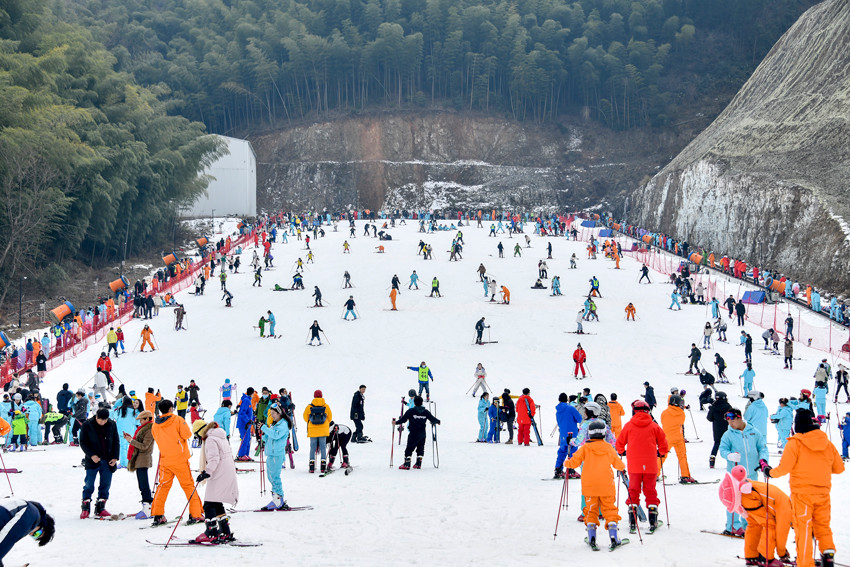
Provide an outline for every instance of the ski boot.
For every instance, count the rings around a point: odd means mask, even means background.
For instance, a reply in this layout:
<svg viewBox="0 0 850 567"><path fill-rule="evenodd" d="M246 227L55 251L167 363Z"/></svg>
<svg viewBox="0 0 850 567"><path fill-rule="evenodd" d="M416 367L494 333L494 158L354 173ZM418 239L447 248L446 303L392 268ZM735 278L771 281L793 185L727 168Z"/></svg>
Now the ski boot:
<svg viewBox="0 0 850 567"><path fill-rule="evenodd" d="M695 479L691 477L687 476L682 476L684 477L680 477L679 482L681 484L699 484L699 482Z"/></svg>
<svg viewBox="0 0 850 567"><path fill-rule="evenodd" d="M595 551L598 551L598 547L596 541L596 530L597 526L594 524L589 524L586 526L587 532L587 536L584 541Z"/></svg>
<svg viewBox="0 0 850 567"><path fill-rule="evenodd" d="M398 467L400 468L398 469L405 470L409 470L411 467L410 461L410 457L405 457L404 463Z"/></svg>
<svg viewBox="0 0 850 567"><path fill-rule="evenodd" d="M152 517L152 522L151 527L155 527L167 524L167 521L164 515L156 515Z"/></svg>
<svg viewBox="0 0 850 567"><path fill-rule="evenodd" d="M631 504L628 511L629 527L629 533L632 534L636 533L637 529L637 505Z"/></svg>
<svg viewBox="0 0 850 567"><path fill-rule="evenodd" d="M835 563L834 562L834 550L830 549L822 551L821 558L821 567L834 567Z"/></svg>
<svg viewBox="0 0 850 567"><path fill-rule="evenodd" d="M190 542L200 544L215 544L219 543L218 537L219 539L218 522L215 520L207 520L205 524L205 531Z"/></svg>
<svg viewBox="0 0 850 567"><path fill-rule="evenodd" d="M610 541L609 551L612 551L616 548L620 546L624 543L620 538L618 532L618 525L614 522L610 522L608 525L608 530Z"/></svg>
<svg viewBox="0 0 850 567"><path fill-rule="evenodd" d="M649 505L648 508L649 533L653 533L658 527L658 510L657 505Z"/></svg>
<svg viewBox="0 0 850 567"><path fill-rule="evenodd" d="M203 515L196 517L190 515L189 519L186 521L186 525L192 525L203 522L205 520Z"/></svg>
<svg viewBox="0 0 850 567"><path fill-rule="evenodd" d="M218 538L219 542L224 543L235 541L235 538L230 529L229 522L229 518L226 516L222 516L218 518L218 528L219 534ZM283 505L285 506L285 502Z"/></svg>
<svg viewBox="0 0 850 567"><path fill-rule="evenodd" d="M414 469L421 469L422 460L422 456L417 456L417 458L416 462L413 466Z"/></svg>
<svg viewBox="0 0 850 567"><path fill-rule="evenodd" d="M91 500L83 500L82 503L81 510L80 519L86 519L90 516L91 510Z"/></svg>
<svg viewBox="0 0 850 567"><path fill-rule="evenodd" d="M320 463L320 471L321 473L325 473L327 468L327 464L326 460L322 459Z"/></svg>
<svg viewBox="0 0 850 567"><path fill-rule="evenodd" d="M564 479L564 474L563 467L557 467L555 470L554 474L553 479Z"/></svg>
<svg viewBox="0 0 850 567"><path fill-rule="evenodd" d="M142 510L135 515L135 519L139 520L143 520L150 519L151 503L147 502L142 502Z"/></svg>
<svg viewBox="0 0 850 567"><path fill-rule="evenodd" d="M341 468L346 469L350 467L349 458L348 454L343 456L343 461L341 465Z"/></svg>
<svg viewBox="0 0 850 567"><path fill-rule="evenodd" d="M100 518L107 518L111 516L111 515L105 508L106 499L98 499L95 505L95 517Z"/></svg>
<svg viewBox="0 0 850 567"><path fill-rule="evenodd" d="M570 479L579 479L581 478L581 474L577 471L574 469L568 469L568 471Z"/></svg>
<svg viewBox="0 0 850 567"><path fill-rule="evenodd" d="M710 469L714 469L715 467L715 463L716 457L713 455L711 455L709 461L709 467Z"/></svg>
<svg viewBox="0 0 850 567"><path fill-rule="evenodd" d="M329 471L333 469L333 466L335 458L336 457L332 456L328 458L326 470Z"/></svg>
<svg viewBox="0 0 850 567"><path fill-rule="evenodd" d="M309 465L309 473L315 473L315 460L310 460Z"/></svg>
<svg viewBox="0 0 850 567"><path fill-rule="evenodd" d="M278 509L282 503L282 499L281 496L273 492L272 493L272 501L262 508L260 509L263 510L270 511Z"/></svg>

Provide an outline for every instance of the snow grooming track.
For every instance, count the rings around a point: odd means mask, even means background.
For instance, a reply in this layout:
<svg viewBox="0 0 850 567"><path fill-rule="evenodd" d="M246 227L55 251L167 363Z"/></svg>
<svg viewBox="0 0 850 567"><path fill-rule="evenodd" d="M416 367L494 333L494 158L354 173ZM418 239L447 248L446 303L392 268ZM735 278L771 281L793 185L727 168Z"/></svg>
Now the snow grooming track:
<svg viewBox="0 0 850 567"><path fill-rule="evenodd" d="M450 263L441 254L426 262L415 251L420 237L437 251L446 249L456 231L419 234L415 222L393 230L384 254L373 254L373 238L350 239L351 254L341 255L348 223L342 222L338 232L310 241L318 260L304 274L305 287L320 286L329 309L307 310L301 293L268 293L276 282L288 288L292 280L285 268L264 274L263 288L251 287L252 273L228 273L227 286L234 296L232 308L226 309L215 281L204 296L176 295L191 317L191 330L174 332L171 308L161 308L159 317L124 324L125 342L134 345L144 323L149 323L162 349L113 361L115 373L131 389L159 388L165 398L172 398L177 385L196 379L202 406L212 413L220 405L218 387L229 377L242 393L247 386L291 390L302 448L294 454L296 468L281 473L286 499L316 506L309 514L234 514L230 523L236 538L285 547L291 557L310 557L315 551L315 534L347 517L357 524L334 542L332 563L361 567L393 567L399 564L399 549L417 549L420 565L468 565L483 562L481 549L523 549L526 565L558 565L566 554L590 557L583 525L576 521L581 483L570 479L568 520L562 517L557 542L550 541L562 485L535 480L551 475L557 446L546 437L554 426L558 393L574 394L587 385L596 393L617 393L624 408L644 393L643 380L651 382L661 406L652 413L658 420L671 386L687 390L700 439L712 440L711 423L696 409L697 377L672 374L688 367L682 358L707 321L704 306L683 305L683 311L669 311L670 285L637 285L640 265L625 254L619 270L607 270L611 261L583 259L585 244L552 237L555 260L548 260L550 277L559 274L564 295L555 308L548 294L529 289L537 277L537 262L546 256L544 239L531 235L534 247L518 258L492 258L499 240L509 248L516 238L487 238L487 228L464 227L464 260ZM6 467L27 470L11 477L16 497L40 500L61 526L52 545L37 549L39 563L82 566L92 558L80 541L95 541L105 557L126 557L133 566L169 558L144 540L165 541L170 531L136 532L151 521L85 522L78 520L84 470L70 467L83 457L80 448L49 446L47 452L5 453ZM593 555L594 567L647 564L657 567L683 567L689 554L699 548L701 567L735 566L744 543L700 533L702 529L723 531L726 516L717 498L717 485L667 489L670 523L649 542ZM365 432L375 443L348 446L359 473L322 482L307 472L306 424L301 413L319 388L338 422L354 427L348 417L352 395L360 384L367 385ZM466 394L477 362L484 364L494 394L508 387L515 396L526 386L537 404L545 446L520 447L491 444L469 444L478 432L477 399ZM399 416L399 398L417 385L416 373L406 369L424 360L432 370L431 397L439 406L440 469L433 470L427 441L423 470L387 469L391 417ZM779 397L794 395L810 385L814 367L803 361L784 371L781 357L755 357L755 388L763 392L771 414ZM74 391L91 377L102 343L47 373L41 391L52 400L66 381ZM511 290L511 310L482 307L482 284L470 278L481 261ZM850 531L836 529L850 503L850 473L833 477L833 526L839 557L850 547ZM121 469L114 474L107 510L139 510L136 476ZM575 318L592 275L599 277L604 297L596 300L601 321L584 324L586 336L563 337L575 328ZM731 385L719 385L734 406L744 410L737 379L744 367L738 346L715 343L715 350L727 360ZM687 445L691 474L696 478L716 479L726 463L719 458L716 471L708 468L709 442ZM270 495L259 495L259 474L238 475L240 509L257 509L269 503ZM413 268L420 276L420 292L401 291L397 312L387 313L390 279L396 273L405 285ZM475 322L485 315L500 343L484 349L469 349ZM586 349L593 380L574 381L571 355L577 341ZM256 551L219 545L215 561L237 564L256 559ZM260 341L253 325L271 309L282 340ZM292 235L288 244L276 243L271 250L279 266L290 266L301 253ZM317 319L331 342L317 349L302 348L312 319ZM187 500L175 482L166 503L165 517L176 520ZM33 559L33 542L22 542L6 556L4 563L17 566ZM350 326L338 317L351 294L362 316ZM189 540L203 531L203 524L177 527L176 537ZM818 362L824 355L797 342L794 355ZM632 301L641 319L626 324L622 311ZM427 298L433 276L439 277L442 299ZM625 496L620 490L621 533L627 532ZM346 269L358 287L337 289ZM240 438L234 427L230 442L235 456ZM664 468L672 480L676 461L669 459ZM763 330L748 324L745 328L757 340ZM770 484L788 491L787 476ZM569 270L569 256L575 251L579 268ZM768 442L776 442L776 429L769 425ZM243 250L243 262L251 260L252 245ZM235 463L236 467L258 469L258 463ZM394 448L397 468L404 443ZM197 469L198 451L194 450L191 466Z"/></svg>

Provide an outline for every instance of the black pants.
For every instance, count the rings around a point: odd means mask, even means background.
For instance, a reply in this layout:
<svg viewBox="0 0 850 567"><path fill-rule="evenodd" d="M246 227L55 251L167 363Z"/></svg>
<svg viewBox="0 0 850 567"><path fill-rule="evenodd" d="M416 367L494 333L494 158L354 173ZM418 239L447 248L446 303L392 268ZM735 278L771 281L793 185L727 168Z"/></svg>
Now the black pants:
<svg viewBox="0 0 850 567"><path fill-rule="evenodd" d="M737 316L737 320L738 326L743 326L744 324L744 314L738 314Z"/></svg>
<svg viewBox="0 0 850 567"><path fill-rule="evenodd" d="M712 457L716 457L718 451L722 435L721 437L714 436L714 443L712 447L711 454Z"/></svg>
<svg viewBox="0 0 850 567"><path fill-rule="evenodd" d="M75 443L78 443L78 434L81 428L81 422L80 420L75 418L74 421L71 434Z"/></svg>
<svg viewBox="0 0 850 567"><path fill-rule="evenodd" d="M136 471L137 481L143 503L152 503L153 499L150 488L148 472L148 468L137 468Z"/></svg>
<svg viewBox="0 0 850 567"><path fill-rule="evenodd" d="M835 393L835 400L837 403L838 397L838 395L842 388L844 389L845 394L847 397L847 399L850 399L850 392L848 392L848 387L847 383L843 383L838 385Z"/></svg>
<svg viewBox="0 0 850 567"><path fill-rule="evenodd" d="M648 274L642 274L640 278L638 283L639 283L644 279L642 278L646 278L649 283L651 283L651 281L649 278Z"/></svg>
<svg viewBox="0 0 850 567"><path fill-rule="evenodd" d="M46 428L52 425L52 433L55 441L62 441L62 429L68 422L67 416L63 416L61 419L46 425Z"/></svg>
<svg viewBox="0 0 850 567"><path fill-rule="evenodd" d="M187 411L188 410L185 409L181 410L177 410L178 417L185 418Z"/></svg>
<svg viewBox="0 0 850 567"><path fill-rule="evenodd" d="M791 368L793 367L792 358L791 356L788 356L784 357L784 362L786 367ZM837 390L836 392L836 400L837 398ZM846 391L846 387L845 385L845 389ZM850 395L847 396L850 397Z"/></svg>
<svg viewBox="0 0 850 567"><path fill-rule="evenodd" d="M511 419L505 422L507 429L507 430L509 437L508 441L512 441L513 440L514 434L513 419Z"/></svg>
<svg viewBox="0 0 850 567"><path fill-rule="evenodd" d="M415 448L418 457L424 456L424 449L426 438L424 434L420 435L422 436L414 437L411 435L408 436L407 443L404 454L406 459L410 458Z"/></svg>
<svg viewBox="0 0 850 567"><path fill-rule="evenodd" d="M363 435L363 429L362 420L358 419L354 419L355 428L354 437L355 440L359 440Z"/></svg>
<svg viewBox="0 0 850 567"><path fill-rule="evenodd" d="M223 503L219 502L213 502L205 501L203 504L204 517L208 520L212 520L225 515L225 509Z"/></svg>

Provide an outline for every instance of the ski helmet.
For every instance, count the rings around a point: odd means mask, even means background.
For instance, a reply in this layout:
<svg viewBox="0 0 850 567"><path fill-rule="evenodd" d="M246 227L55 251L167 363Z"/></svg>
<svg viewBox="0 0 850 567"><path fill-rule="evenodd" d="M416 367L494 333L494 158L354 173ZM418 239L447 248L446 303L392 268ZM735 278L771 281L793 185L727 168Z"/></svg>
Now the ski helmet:
<svg viewBox="0 0 850 567"><path fill-rule="evenodd" d="M590 423L588 427L588 435L590 439L603 439L605 436L606 426L603 421L598 419L593 419Z"/></svg>
<svg viewBox="0 0 850 567"><path fill-rule="evenodd" d="M633 412L644 411L649 412L651 408L648 403L643 400L635 400L632 404L632 408Z"/></svg>
<svg viewBox="0 0 850 567"><path fill-rule="evenodd" d="M715 395L715 398L719 400L723 399L723 400L727 399L727 395L725 392L721 391L717 391Z"/></svg>
<svg viewBox="0 0 850 567"><path fill-rule="evenodd" d="M670 396L668 403L668 405L673 406L677 406L681 407L685 404L684 403L683 399L677 394L675 394Z"/></svg>
<svg viewBox="0 0 850 567"><path fill-rule="evenodd" d="M673 387L670 389L670 393L674 395L676 395L679 393L679 389L677 387Z"/></svg>
<svg viewBox="0 0 850 567"><path fill-rule="evenodd" d="M584 406L584 410L589 420L600 415L601 411L601 407L595 402L587 402Z"/></svg>
<svg viewBox="0 0 850 567"><path fill-rule="evenodd" d="M416 391L414 389L410 389L408 392L408 396L413 399L416 395Z"/></svg>

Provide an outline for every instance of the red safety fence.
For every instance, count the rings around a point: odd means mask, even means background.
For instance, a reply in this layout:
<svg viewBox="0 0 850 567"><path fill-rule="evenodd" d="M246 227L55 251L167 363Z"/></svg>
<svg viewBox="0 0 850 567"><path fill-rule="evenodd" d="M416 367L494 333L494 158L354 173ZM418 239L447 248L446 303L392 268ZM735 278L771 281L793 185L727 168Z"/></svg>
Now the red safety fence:
<svg viewBox="0 0 850 567"><path fill-rule="evenodd" d="M102 341L111 327L124 326L132 320L134 308L132 301L127 302L116 308L112 318L107 317L107 312L87 320L81 329L75 322L72 329L58 337L52 337L46 365L48 371L52 370L83 352L89 347ZM176 294L190 286L204 266L209 263L210 257L208 256L201 261L193 263L178 275L161 284L155 294L163 295L167 293ZM0 388L12 379L13 372L23 373L36 366L24 349L24 354L15 359L9 358L0 366ZM225 248L225 255L231 248L247 243L252 237L252 232L247 232L235 240L231 240L229 248Z"/></svg>
<svg viewBox="0 0 850 567"><path fill-rule="evenodd" d="M794 321L792 330L793 340L829 354L835 359L845 359L850 361L850 338L846 327L811 312L808 307L783 297L779 304L747 304L746 321L765 329L773 328L783 339L786 334L786 318L790 315ZM651 269L668 277L673 273L678 273L686 259L652 245L648 250L645 243L622 234L606 239L618 241L624 254L628 254ZM759 287L714 270L705 265L699 265L699 272L690 274L695 286L703 283L707 302L716 297L721 304L721 313L726 309L722 304L731 294L738 301L746 291L765 291ZM579 240L588 241L592 235L599 241L598 231L607 227L600 226L595 228L582 227L578 235ZM760 337L753 337L757 344ZM802 317L802 313L807 313L808 317ZM735 325L730 325L730 333Z"/></svg>

